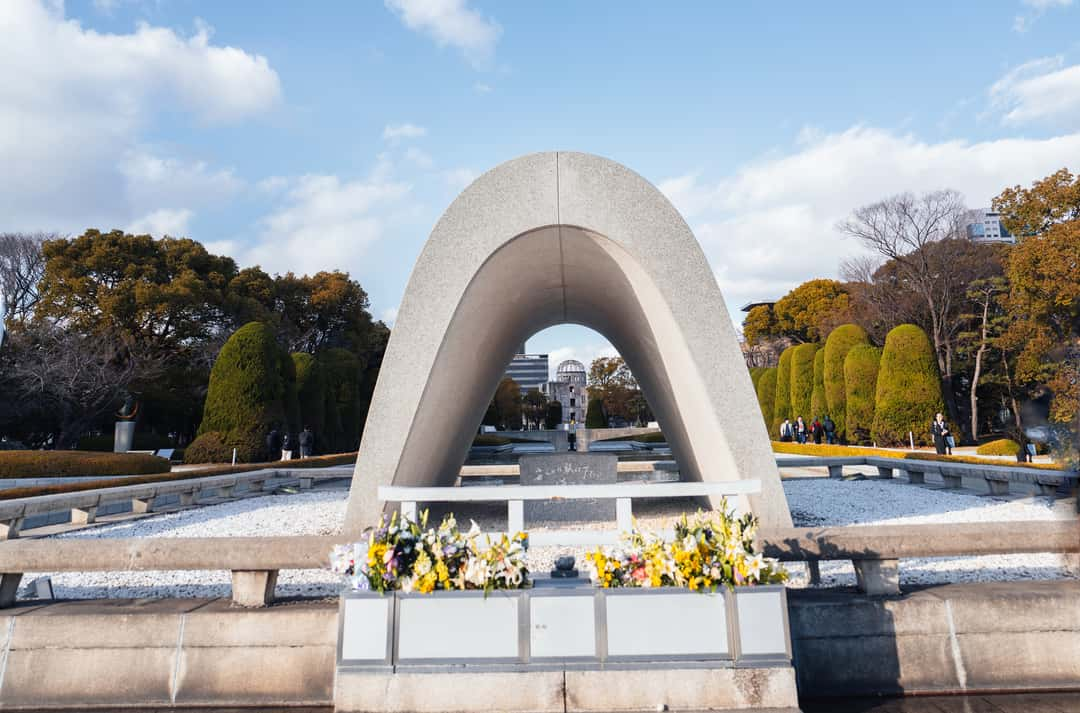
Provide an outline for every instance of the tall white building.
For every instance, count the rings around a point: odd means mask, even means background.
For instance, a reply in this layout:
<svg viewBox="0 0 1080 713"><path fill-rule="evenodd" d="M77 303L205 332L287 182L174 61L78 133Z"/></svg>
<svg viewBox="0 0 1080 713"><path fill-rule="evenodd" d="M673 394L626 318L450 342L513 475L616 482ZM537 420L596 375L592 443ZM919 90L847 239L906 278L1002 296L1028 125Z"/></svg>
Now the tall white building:
<svg viewBox="0 0 1080 713"><path fill-rule="evenodd" d="M987 242L1016 243L1016 238L1005 227L1001 222L999 213L989 208L971 211L966 228L967 237L971 240L978 242Z"/></svg>

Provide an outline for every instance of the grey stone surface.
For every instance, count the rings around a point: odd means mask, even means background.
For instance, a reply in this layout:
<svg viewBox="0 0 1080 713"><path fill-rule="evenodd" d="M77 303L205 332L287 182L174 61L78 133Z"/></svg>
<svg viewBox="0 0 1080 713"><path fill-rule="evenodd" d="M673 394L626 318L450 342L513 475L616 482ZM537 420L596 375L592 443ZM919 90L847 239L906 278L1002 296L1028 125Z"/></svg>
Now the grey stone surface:
<svg viewBox="0 0 1080 713"><path fill-rule="evenodd" d="M114 438L114 452L123 453L132 450L134 442L135 425L135 421L118 421L115 423Z"/></svg>
<svg viewBox="0 0 1080 713"><path fill-rule="evenodd" d="M596 712L617 711L691 711L757 709L798 709L798 702L794 670L790 667L770 668L675 668L632 670L566 671L566 711Z"/></svg>
<svg viewBox="0 0 1080 713"><path fill-rule="evenodd" d="M522 456L519 462L521 485L604 485L617 483L617 456L613 454L559 453L528 455ZM531 501L524 502L525 522L527 528L531 521L541 520L560 522L591 520L616 520L616 500L594 500L590 499L557 502Z"/></svg>
<svg viewBox="0 0 1080 713"><path fill-rule="evenodd" d="M566 709L564 703L564 676L562 671L540 672L471 673L465 672L441 673L378 673L340 672L336 678L334 703L336 712L395 713L407 711L414 713L475 713L479 711L498 711L502 713L563 713Z"/></svg>
<svg viewBox="0 0 1080 713"><path fill-rule="evenodd" d="M609 160L583 153L532 154L503 164L480 177L453 202L436 225L415 266L400 307L363 436L344 531L356 534L376 519L384 506L376 499L379 485L452 485L500 376L523 339L548 326L569 322L594 328L608 337L643 384L686 480L761 479L763 493L733 502L741 509L753 508L765 526L790 526L791 520L751 382L713 273L689 227L662 194L640 176Z"/></svg>

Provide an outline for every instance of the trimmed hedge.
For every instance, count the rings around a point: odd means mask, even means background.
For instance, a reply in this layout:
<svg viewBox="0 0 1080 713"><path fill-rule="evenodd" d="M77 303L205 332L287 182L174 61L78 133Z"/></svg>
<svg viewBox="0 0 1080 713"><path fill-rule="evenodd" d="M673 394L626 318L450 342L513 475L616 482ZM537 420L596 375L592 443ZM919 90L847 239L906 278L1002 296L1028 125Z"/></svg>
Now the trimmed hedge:
<svg viewBox="0 0 1080 713"><path fill-rule="evenodd" d="M776 393L777 367L772 367L765 370L759 379L756 391L758 401L767 431L771 429L774 409L774 402Z"/></svg>
<svg viewBox="0 0 1080 713"><path fill-rule="evenodd" d="M770 434L779 434L780 426L785 419L795 419L792 413L791 394L791 365L793 353L796 347L792 346L787 348L782 352L778 362L775 394L773 408L773 413Z"/></svg>
<svg viewBox="0 0 1080 713"><path fill-rule="evenodd" d="M296 389L299 403L300 421L300 428L307 426L311 428L315 438L315 448L322 451L320 440L325 437L324 426L326 418L326 383L323 365L311 353L299 352L291 355L294 366L296 379Z"/></svg>
<svg viewBox="0 0 1080 713"><path fill-rule="evenodd" d="M828 412L824 384L824 360L825 354L824 349L820 349L815 353L813 368L813 387L811 401L811 418L818 418L823 421Z"/></svg>
<svg viewBox="0 0 1080 713"><path fill-rule="evenodd" d="M613 442L634 441L644 443L667 443L666 438L662 432L658 431L653 431L641 434L616 437L595 440L594 442Z"/></svg>
<svg viewBox="0 0 1080 713"><path fill-rule="evenodd" d="M275 340L272 330L261 322L251 322L238 329L223 346L212 368L199 436L185 451L186 462L198 462L206 455L216 454L220 445L230 448L237 447L239 459L246 462L263 461L267 456L264 436L273 428L281 426L287 419L285 399L287 387L285 382L282 353ZM200 443L201 436L215 432L221 435Z"/></svg>
<svg viewBox="0 0 1080 713"><path fill-rule="evenodd" d="M853 324L846 324L838 327L829 334L825 344L824 386L828 413L836 424L838 438L847 439L846 394L844 368L846 356L853 347L860 344L869 344L868 336L861 326Z"/></svg>
<svg viewBox="0 0 1080 713"><path fill-rule="evenodd" d="M105 453L94 451L54 451L18 450L14 451L0 451L0 478L30 478L71 476L136 475L168 473L171 467L167 459L147 454L125 453Z"/></svg>
<svg viewBox="0 0 1080 713"><path fill-rule="evenodd" d="M814 376L814 360L819 347L816 343L799 344L792 353L791 362L791 406L794 417L802 416L803 420L808 424L813 420L811 411Z"/></svg>
<svg viewBox="0 0 1080 713"><path fill-rule="evenodd" d="M887 336L880 363L876 394L876 403L872 437L879 445L902 445L908 443L908 432L912 433L916 444L927 445L932 443L930 425L936 413L944 411L940 377L934 350L925 332L916 325L904 324L892 329Z"/></svg>
<svg viewBox="0 0 1080 713"><path fill-rule="evenodd" d="M51 486L14 488L0 490L0 500L84 491L102 488L173 481L220 475L236 474L277 467L282 467L282 461L234 466L228 465L215 466L159 475L150 475L120 480L114 479L106 479ZM286 462L288 468L315 468L355 463L357 453L347 453L322 456Z"/></svg>
<svg viewBox="0 0 1080 713"><path fill-rule="evenodd" d="M861 444L871 444L871 433L874 421L876 402L876 392L881 350L868 344L855 344L846 354L843 373L845 389L844 403L846 422L843 427L849 442Z"/></svg>
<svg viewBox="0 0 1080 713"><path fill-rule="evenodd" d="M977 448L976 453L980 455L988 456L992 455L997 456L1016 456L1020 451L1020 444L1013 440L1007 439L998 439L984 443Z"/></svg>
<svg viewBox="0 0 1080 713"><path fill-rule="evenodd" d="M1061 464L1041 463L1004 462L997 460L966 456L955 456L939 455L931 451L903 451L864 447L841 446L788 443L773 441L772 448L775 453L828 457L861 456L873 456L909 460L952 462L1025 468L1044 470L1069 470Z"/></svg>
<svg viewBox="0 0 1080 713"><path fill-rule="evenodd" d="M351 450L356 447L361 433L360 421L362 404L361 383L364 364L357 356L348 350L340 347L330 349L319 356L323 365L326 381L327 407L325 427L326 437L322 442L324 448L342 451Z"/></svg>
<svg viewBox="0 0 1080 713"><path fill-rule="evenodd" d="M765 367L750 367L749 371L752 383L756 392L757 385L762 375L766 369Z"/></svg>

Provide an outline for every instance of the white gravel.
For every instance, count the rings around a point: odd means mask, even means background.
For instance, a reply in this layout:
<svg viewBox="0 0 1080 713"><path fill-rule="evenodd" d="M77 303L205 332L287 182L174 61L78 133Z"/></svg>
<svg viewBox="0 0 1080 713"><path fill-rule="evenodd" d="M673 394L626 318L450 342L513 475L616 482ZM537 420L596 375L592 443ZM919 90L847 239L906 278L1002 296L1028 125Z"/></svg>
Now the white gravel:
<svg viewBox="0 0 1080 713"><path fill-rule="evenodd" d="M991 497L908 485L901 481L842 481L809 479L785 481L784 486L795 522L798 526L996 522L1074 518L1074 502L1037 497L1019 499ZM72 538L273 536L336 534L344 517L347 491L328 490L288 495L268 495L75 531L58 537ZM61 598L228 597L230 586L228 571L160 572L100 572L51 574L55 593ZM1075 578L1080 576L1076 564L1059 555L1044 554L902 560L901 582L908 585L945 582ZM278 580L278 596L332 596L338 589L338 578L326 570L282 570ZM693 511L695 504L674 500L635 502L635 515L642 526L657 529L669 526L685 507ZM481 504L468 510L458 508L458 522L467 527L470 516L487 531L505 528L504 508ZM849 562L822 562L822 586L853 586L856 578ZM529 554L532 571L550 570L554 557L573 548L534 548ZM804 565L791 565L792 586L808 586ZM576 525L558 524L559 528L609 528L613 523L600 522ZM38 574L27 574L22 595L29 596L29 584ZM531 530L547 529L552 523L530 523Z"/></svg>

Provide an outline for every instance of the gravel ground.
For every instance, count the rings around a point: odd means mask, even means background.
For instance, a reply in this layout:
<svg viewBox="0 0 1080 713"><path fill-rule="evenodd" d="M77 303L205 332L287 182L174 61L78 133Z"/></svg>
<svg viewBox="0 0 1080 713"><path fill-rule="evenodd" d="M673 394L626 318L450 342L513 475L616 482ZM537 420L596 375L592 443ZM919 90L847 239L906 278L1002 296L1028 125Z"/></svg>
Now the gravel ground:
<svg viewBox="0 0 1080 713"><path fill-rule="evenodd" d="M1010 499L912 486L899 481L840 481L810 479L785 481L784 487L797 526L998 522L1075 518L1073 502L1041 497ZM335 534L343 520L347 491L328 490L288 495L268 495L71 532L58 537L83 538L152 537L207 537ZM55 593L62 598L139 597L199 597L228 596L230 587L228 571L198 572L102 572L51 574ZM1059 555L1044 554L902 560L900 580L907 585L945 582L1075 578L1080 575L1076 564ZM278 595L330 596L338 591L338 579L327 571L282 570L278 582ZM635 515L640 526L652 529L669 528L684 510L695 511L699 503L680 499L635 502ZM471 517L486 531L506 528L504 506L487 504L457 509L459 524L465 529ZM821 564L822 586L853 586L856 578L849 562L825 562ZM548 571L559 553L583 554L581 548L534 548L529 553L530 569L537 572ZM614 522L572 523L530 523L530 530L613 528ZM792 587L808 586L804 565L791 565ZM38 575L29 573L23 581L29 583Z"/></svg>

